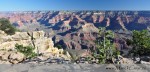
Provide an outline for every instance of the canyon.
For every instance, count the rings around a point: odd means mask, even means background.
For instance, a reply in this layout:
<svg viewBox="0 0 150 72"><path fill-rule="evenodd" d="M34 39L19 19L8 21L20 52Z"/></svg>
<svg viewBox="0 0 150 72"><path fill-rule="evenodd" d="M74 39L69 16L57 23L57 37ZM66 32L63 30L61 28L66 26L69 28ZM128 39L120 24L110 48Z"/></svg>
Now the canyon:
<svg viewBox="0 0 150 72"><path fill-rule="evenodd" d="M130 38L131 32L133 30L141 30L145 29L150 30L150 11L23 11L19 12L13 11L11 12L0 12L0 18L5 18L9 19L11 23L23 32L30 31L37 31L42 30L45 32L45 36L47 37L51 37L54 43L54 46L60 45L65 49L70 49L81 50L86 49L95 48L95 44L94 40L96 40L98 32L99 32L99 27L106 27L107 30L111 30L115 32L115 44L118 49L124 49L131 48L126 44L125 39Z"/></svg>

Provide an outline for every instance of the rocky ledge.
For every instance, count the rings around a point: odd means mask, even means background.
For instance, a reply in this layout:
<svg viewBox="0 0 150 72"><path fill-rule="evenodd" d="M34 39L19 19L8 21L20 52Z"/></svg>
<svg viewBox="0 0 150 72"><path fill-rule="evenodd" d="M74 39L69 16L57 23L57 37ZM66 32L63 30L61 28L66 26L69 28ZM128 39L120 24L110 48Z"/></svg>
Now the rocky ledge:
<svg viewBox="0 0 150 72"><path fill-rule="evenodd" d="M68 52L67 51L64 55L64 51L63 49L59 49L55 47L54 46L52 39L52 38L45 37L45 33L44 31L40 31L26 32L17 32L13 35L7 35L5 32L1 31L0 32L0 64L16 64L21 62L25 60L26 59L25 55L19 52L17 52L16 48L15 50L15 45L17 44L25 46L33 46L35 48L34 51L35 53L40 54L37 58L41 60L46 60L50 58L52 59L57 58L62 58L66 60L70 60L70 56Z"/></svg>

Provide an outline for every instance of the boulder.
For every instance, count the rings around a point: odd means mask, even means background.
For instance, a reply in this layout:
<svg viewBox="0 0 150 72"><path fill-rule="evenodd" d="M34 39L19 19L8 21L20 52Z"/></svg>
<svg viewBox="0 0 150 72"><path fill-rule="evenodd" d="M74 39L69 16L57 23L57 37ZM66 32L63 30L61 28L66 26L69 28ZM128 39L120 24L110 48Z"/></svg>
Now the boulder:
<svg viewBox="0 0 150 72"><path fill-rule="evenodd" d="M0 64L8 64L13 63L11 64L16 64L22 61L23 61L24 57L25 58L24 54L17 52L13 51L9 51L1 50L0 53Z"/></svg>
<svg viewBox="0 0 150 72"><path fill-rule="evenodd" d="M117 63L124 64L134 64L134 61L131 59L125 58L120 55L119 54Z"/></svg>
<svg viewBox="0 0 150 72"><path fill-rule="evenodd" d="M24 60L25 56L25 55L19 52L12 52L9 56L9 57L11 63L16 64Z"/></svg>

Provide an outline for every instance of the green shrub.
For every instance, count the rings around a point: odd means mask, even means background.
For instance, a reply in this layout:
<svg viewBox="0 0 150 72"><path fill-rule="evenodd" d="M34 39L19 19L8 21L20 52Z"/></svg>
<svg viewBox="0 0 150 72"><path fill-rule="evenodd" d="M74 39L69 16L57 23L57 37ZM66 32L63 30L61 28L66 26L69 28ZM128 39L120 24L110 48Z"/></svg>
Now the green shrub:
<svg viewBox="0 0 150 72"><path fill-rule="evenodd" d="M94 52L92 49L93 54L93 58L94 57L97 59L99 59L99 63L110 63L107 61L111 60L113 60L111 59L116 57L121 53L115 48L113 40L114 38L114 33L113 32L108 30L108 31L104 29L106 28L101 28L98 34L99 34L99 35L95 42L96 44L96 49Z"/></svg>
<svg viewBox="0 0 150 72"><path fill-rule="evenodd" d="M0 30L1 30L8 34L8 35L12 35L15 34L15 33L17 30L10 22L8 19L2 18L0 20Z"/></svg>
<svg viewBox="0 0 150 72"><path fill-rule="evenodd" d="M132 51L131 49L130 54L134 54L134 56L141 56L146 55L150 55L150 32L149 34L148 30L144 30L140 31L133 31L132 38L134 38L130 41L132 46L133 46Z"/></svg>
<svg viewBox="0 0 150 72"><path fill-rule="evenodd" d="M38 55L34 52L33 51L35 48L31 46L25 46L16 44L15 46L16 48L15 49L19 52L23 53L26 57L27 58L33 58L37 56Z"/></svg>

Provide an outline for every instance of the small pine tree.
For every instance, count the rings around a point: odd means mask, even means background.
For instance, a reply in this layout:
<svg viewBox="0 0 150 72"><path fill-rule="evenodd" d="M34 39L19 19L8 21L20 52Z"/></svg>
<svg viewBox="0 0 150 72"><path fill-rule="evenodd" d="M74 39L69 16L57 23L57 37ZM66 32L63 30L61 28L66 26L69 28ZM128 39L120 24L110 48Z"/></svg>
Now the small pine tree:
<svg viewBox="0 0 150 72"><path fill-rule="evenodd" d="M113 32L108 30L107 32L105 29L106 28L100 28L100 30L98 34L99 35L97 39L96 40L96 50L93 55L94 55L94 57L99 59L99 63L106 63L109 61L107 60L111 60L114 56L115 58L119 53L120 55L119 51L117 51L115 47L113 42L114 34Z"/></svg>

